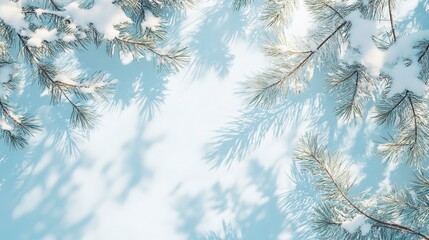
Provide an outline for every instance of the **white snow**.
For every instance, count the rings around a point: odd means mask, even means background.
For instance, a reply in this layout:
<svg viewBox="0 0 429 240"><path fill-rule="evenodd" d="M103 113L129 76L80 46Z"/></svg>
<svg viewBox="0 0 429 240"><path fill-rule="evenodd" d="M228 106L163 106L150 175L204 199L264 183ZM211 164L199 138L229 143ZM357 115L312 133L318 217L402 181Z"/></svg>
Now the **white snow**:
<svg viewBox="0 0 429 240"><path fill-rule="evenodd" d="M5 1L0 1L0 19L1 19L8 25L14 28L18 31L19 30L23 29L28 28L28 23L24 20L25 16L22 12L21 4L19 1L15 3L15 2L4 0Z"/></svg>
<svg viewBox="0 0 429 240"><path fill-rule="evenodd" d="M397 6L400 6L400 8L396 8L395 15L395 20L398 21L408 18L414 11L417 6L418 6L419 0L400 0L396 2Z"/></svg>
<svg viewBox="0 0 429 240"><path fill-rule="evenodd" d="M426 89L425 83L418 78L421 67L417 60L418 51L415 47L418 42L429 38L429 31L427 30L414 33L407 36L403 36L396 41L390 48L385 51L378 49L371 37L376 34L378 24L374 21L363 19L361 15L358 11L353 11L345 18L353 23L350 32L350 46L358 51L358 53L353 53L345 54L346 57L354 56L347 62L357 62L365 66L370 74L374 77L378 77L382 73L389 75L391 78L390 90L387 97L391 97L396 94L408 90L419 96L423 95Z"/></svg>
<svg viewBox="0 0 429 240"><path fill-rule="evenodd" d="M14 120L12 121L18 122L16 123L21 123L21 120L22 116L16 115L12 112L9 112L10 117Z"/></svg>
<svg viewBox="0 0 429 240"><path fill-rule="evenodd" d="M347 16L346 15L346 20L352 21L352 26L350 30L350 46L359 50L360 55L353 60L358 61L363 65L366 66L369 73L374 76L378 76L383 65L384 61L384 53L376 47L372 40L372 36L376 34L377 28L375 22L361 18L360 12L354 11Z"/></svg>
<svg viewBox="0 0 429 240"><path fill-rule="evenodd" d="M121 51L119 54L120 59L122 64L125 65L129 64L130 63L134 60L133 54L129 52L125 52Z"/></svg>
<svg viewBox="0 0 429 240"><path fill-rule="evenodd" d="M58 33L57 29L47 30L49 29L43 28L38 28L40 29L36 29L33 33L30 33L30 37L27 42L28 45L37 47L41 47L43 42L44 41L48 41L48 42L57 40L58 38L57 33L58 35Z"/></svg>
<svg viewBox="0 0 429 240"><path fill-rule="evenodd" d="M50 89L46 87L40 95L40 97L49 96L50 90Z"/></svg>
<svg viewBox="0 0 429 240"><path fill-rule="evenodd" d="M358 214L350 221L344 221L341 225L341 227L351 234L355 234L360 227L361 235L366 236L369 232L371 228L371 224L365 222L367 218L363 215L362 214Z"/></svg>
<svg viewBox="0 0 429 240"><path fill-rule="evenodd" d="M363 223L365 224L362 224L360 228L361 230L361 234L364 236L366 236L369 232L372 226L372 225L368 223Z"/></svg>
<svg viewBox="0 0 429 240"><path fill-rule="evenodd" d="M426 89L426 85L418 78L420 70L419 64L414 62L409 66L405 65L404 61L400 61L390 69L386 69L386 71L392 78L392 82L390 90L387 96L390 97L397 93L401 93L406 90L410 90L415 94L420 96L424 95Z"/></svg>
<svg viewBox="0 0 429 240"><path fill-rule="evenodd" d="M77 85L76 81L75 81L69 76L63 73L60 73L55 76L54 81L63 83L69 85L75 85L73 86Z"/></svg>
<svg viewBox="0 0 429 240"><path fill-rule="evenodd" d="M0 121L1 130L2 129L8 131L12 131L13 129L13 127L5 121Z"/></svg>
<svg viewBox="0 0 429 240"><path fill-rule="evenodd" d="M85 93L93 93L98 89L100 89L107 86L108 85L112 85L117 83L117 79L110 81L103 81L95 83L92 84L88 82L89 83L84 83L80 84L80 90Z"/></svg>
<svg viewBox="0 0 429 240"><path fill-rule="evenodd" d="M126 16L126 15L120 7L114 4L109 0L95 0L92 8L88 9L79 8L79 2L73 2L64 7L64 11L59 11L53 12L58 15L71 18L74 24L85 27L92 23L95 28L103 34L106 39L111 40L118 36L120 32L115 28L115 26L126 23L132 23L132 20Z"/></svg>
<svg viewBox="0 0 429 240"><path fill-rule="evenodd" d="M93 24L96 29L103 34L105 38L111 40L119 35L119 31L115 27L121 24L133 23L131 19L127 17L120 7L107 0L96 0L92 8L88 9L79 8L79 2L73 1L65 6L63 11L52 11L39 8L34 10L37 17L39 17L45 13L55 14L73 20L69 27L73 32L75 34L69 34L58 36L58 32L57 29L49 30L43 27L35 30L34 32L29 29L29 24L25 19L25 15L22 11L22 1L15 2L6 0L0 2L0 19L13 28L23 36L28 36L28 45L41 48L43 41L51 42L60 38L67 42L74 41L78 38L85 38L86 34L78 30L78 26L81 28L87 28L89 24Z"/></svg>
<svg viewBox="0 0 429 240"><path fill-rule="evenodd" d="M400 93L407 89L411 91L418 96L422 96L426 90L426 86L418 77L421 70L421 65L418 61L418 56L419 50L415 46L418 42L429 39L429 30L424 30L399 38L396 43L391 46L385 53L386 58L385 66L382 71L388 74L392 77L392 82L391 89L388 96L392 96L397 93ZM409 66L404 65L407 59Z"/></svg>
<svg viewBox="0 0 429 240"><path fill-rule="evenodd" d="M304 5L304 1L299 1L299 5L297 9L293 12L293 16L289 19L291 19L290 25L289 23L285 31L286 34L290 34L298 38L301 37L305 37L308 33L314 21L313 17L308 10Z"/></svg>
<svg viewBox="0 0 429 240"><path fill-rule="evenodd" d="M37 17L39 17L43 14L49 12L48 10L39 8L34 10L36 14Z"/></svg>
<svg viewBox="0 0 429 240"><path fill-rule="evenodd" d="M144 13L145 18L143 22L142 20L141 26L144 31L147 28L151 30L154 31L158 30L161 24L161 18L159 17L155 17L151 11L147 10L145 10Z"/></svg>
<svg viewBox="0 0 429 240"><path fill-rule="evenodd" d="M57 72L54 81L59 82L79 88L83 93L92 93L99 89L108 85L112 85L117 83L117 79L111 80L104 79L101 81L94 82L88 81L82 81L87 74L85 70L81 69L79 62L74 52L70 51L60 55L55 61L55 65L60 66L61 71ZM41 96L49 95L49 89L45 89Z"/></svg>
<svg viewBox="0 0 429 240"><path fill-rule="evenodd" d="M75 41L76 39L76 37L72 34L68 34L64 35L62 39L64 40L62 41L68 42Z"/></svg>

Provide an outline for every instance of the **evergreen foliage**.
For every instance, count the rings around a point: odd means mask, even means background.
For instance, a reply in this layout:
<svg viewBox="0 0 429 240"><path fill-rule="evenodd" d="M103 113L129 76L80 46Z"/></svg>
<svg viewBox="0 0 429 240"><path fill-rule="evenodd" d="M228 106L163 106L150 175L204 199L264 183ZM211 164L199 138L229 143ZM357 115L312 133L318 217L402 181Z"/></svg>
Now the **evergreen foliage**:
<svg viewBox="0 0 429 240"><path fill-rule="evenodd" d="M295 158L298 162L301 170L310 173L315 179L314 186L321 191L322 203L315 208L312 220L315 230L323 239L330 239L334 237L338 239L395 239L391 237L402 239L429 239L427 226L428 206L429 202L426 191L429 186L429 180L420 172L410 189L395 190L385 195L377 196L366 194L361 194L357 196L350 194L351 190L355 184L356 180L350 172L350 166L344 158L337 153L331 153L325 143L320 141L319 137L312 135L306 135L301 139L300 144L296 147Z"/></svg>
<svg viewBox="0 0 429 240"><path fill-rule="evenodd" d="M333 1L307 0L302 3L315 21L304 41L296 39L291 33L284 34L284 24L277 28L277 36L267 42L264 52L271 60L271 66L247 82L244 91L251 105L269 107L285 101L290 91L299 94L308 86L315 70L328 70L327 91L337 98L336 114L342 121L351 122L364 118L364 106L372 105L376 106L376 112L373 118L375 123L388 126L395 130L394 136L386 136L386 142L380 145L380 152L384 159L391 161L400 161L418 167L427 155L428 146L426 142L428 123L423 116L427 114L427 96L425 89L421 89L417 92L410 87L405 86L398 90L396 86L407 80L406 77L412 78L416 67L419 86L425 88L428 73L428 33L422 30L415 33L400 32L403 37L398 36L400 24L395 22L392 12L396 5L395 1L353 1ZM371 40L381 53L393 59L386 60L380 59L381 68L373 72L374 66L358 58L365 58L363 47L354 45L353 27L369 23L379 28ZM296 6L289 1L275 1L282 6L271 9L266 15L273 17L283 11L293 12ZM395 69L409 70L409 76L399 76ZM402 57L399 52L408 50L410 54ZM268 9L271 2L264 2L264 9ZM361 46L369 43L360 41ZM387 29L384 19L388 20ZM282 14L285 18L290 14ZM358 15L358 19L352 17Z"/></svg>
<svg viewBox="0 0 429 240"><path fill-rule="evenodd" d="M298 96L310 85L315 71L326 73L326 93L336 99L336 106L333 110L340 122L354 124L369 118L382 132L383 141L377 144L377 157L386 163L402 163L412 167L416 174L415 181L403 188L393 187L393 191L381 192L371 191L357 194L354 190L356 180L350 170L350 161L339 153L328 149L328 144L313 133L304 136L296 148L294 157L300 170L310 176L321 197L313 211L310 225L317 239L429 239L429 209L427 168L429 147L428 98L427 84L429 73L429 35L427 30L416 28L410 30L409 19L413 19L417 26L424 25L413 11L408 19L396 18L396 14L405 2L399 0L339 1L330 0L274 1L265 0L259 17L266 23L272 37L267 40L264 52L270 60L270 66L246 82L243 91L251 109L263 109L273 112L285 103L291 94ZM294 36L292 32L285 31L295 11L305 8L314 20L306 36ZM218 141L212 148L211 159L229 163L235 157L245 155L241 153L231 157L242 145L233 146L224 157L216 155L223 143ZM249 1L236 1L236 9L247 6ZM283 203L286 207L294 204L287 202L288 192ZM427 8L427 2L420 2L418 7ZM258 131L269 132L254 125Z"/></svg>
<svg viewBox="0 0 429 240"><path fill-rule="evenodd" d="M102 0L88 1L72 1L65 3L53 0L31 1L10 1L6 0L0 3L0 49L0 127L0 138L13 149L23 148L27 144L28 136L43 128L36 118L26 110L26 106L18 106L14 104L25 86L35 81L50 97L53 105L63 102L68 103L71 109L69 123L73 128L85 131L94 128L98 117L94 107L100 103L108 101L117 82L109 79L108 73L102 72L89 73L79 70L79 63L74 63L69 59L59 61L59 55L65 52L76 51L86 51L91 45L106 46L107 56L125 55L134 59L153 56L154 62L162 71L178 71L188 60L188 53L187 49L170 41L167 32L167 27L173 20L174 13L183 11L194 4L194 0L134 0L106 1Z"/></svg>

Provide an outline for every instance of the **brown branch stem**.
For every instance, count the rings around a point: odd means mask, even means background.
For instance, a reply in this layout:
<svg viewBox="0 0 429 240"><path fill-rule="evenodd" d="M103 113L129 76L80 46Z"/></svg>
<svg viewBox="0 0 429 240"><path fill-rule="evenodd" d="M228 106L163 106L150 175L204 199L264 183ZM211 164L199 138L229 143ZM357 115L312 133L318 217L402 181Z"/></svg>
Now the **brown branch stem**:
<svg viewBox="0 0 429 240"><path fill-rule="evenodd" d="M164 57L173 58L173 57L167 54L164 54L160 53L154 49L154 48L143 42L138 41L129 39L122 38L120 37L116 37L117 40L128 43L138 45L146 47L144 48L146 49L152 53L160 57Z"/></svg>
<svg viewBox="0 0 429 240"><path fill-rule="evenodd" d="M429 49L429 45L428 43L425 49L419 57L418 60L418 62L420 62L426 53L427 53Z"/></svg>
<svg viewBox="0 0 429 240"><path fill-rule="evenodd" d="M12 116L12 115L4 105L3 102L0 101L0 107L2 111L6 114L9 119L10 119L16 124L20 126L23 126L23 124Z"/></svg>
<svg viewBox="0 0 429 240"><path fill-rule="evenodd" d="M52 5L56 11L61 11L61 10L58 6L54 1L55 0L49 0L49 1Z"/></svg>
<svg viewBox="0 0 429 240"><path fill-rule="evenodd" d="M325 2L326 1L320 0L319 0L321 3L333 11L343 19L345 18L334 8L330 5Z"/></svg>
<svg viewBox="0 0 429 240"><path fill-rule="evenodd" d="M353 203L342 190L336 181L331 173L324 165L321 160L316 157L313 153L311 153L311 157L322 166L322 167L328 176L331 180L335 187L339 192L340 194L348 204L353 207L356 211L375 222L387 228L398 230L412 234L419 236L427 240L429 240L429 237L419 232L415 231L408 227L400 225L400 224L391 223L380 220L372 216L365 212Z"/></svg>
<svg viewBox="0 0 429 240"><path fill-rule="evenodd" d="M306 63L320 48L324 46L324 44L336 34L341 28L345 26L347 22L344 22L340 25L328 36L318 45L315 51L310 51L310 53L293 69L284 77L281 79L271 84L264 89L268 89L276 85L281 84L288 78L295 73L306 64Z"/></svg>
<svg viewBox="0 0 429 240"><path fill-rule="evenodd" d="M414 148L417 143L418 134L417 117L419 116L417 116L413 102L410 96L406 97L408 98L410 105L412 109L414 124L414 141L410 149L411 151ZM407 93L408 95L408 90Z"/></svg>
<svg viewBox="0 0 429 240"><path fill-rule="evenodd" d="M43 75L50 81L52 85L58 88L58 89L61 93L72 106L74 109L80 113L80 109L77 106L69 97L65 92L63 88L59 85L57 83L50 75L45 68L41 65L39 60L34 54L28 46L25 41L19 33L18 36L25 49L30 56L31 59L38 69L42 71Z"/></svg>
<svg viewBox="0 0 429 240"><path fill-rule="evenodd" d="M397 40L396 34L393 21L392 10L391 1L393 0L388 0L388 5L389 15L389 19L391 27L393 38L394 38L394 42L398 41Z"/></svg>

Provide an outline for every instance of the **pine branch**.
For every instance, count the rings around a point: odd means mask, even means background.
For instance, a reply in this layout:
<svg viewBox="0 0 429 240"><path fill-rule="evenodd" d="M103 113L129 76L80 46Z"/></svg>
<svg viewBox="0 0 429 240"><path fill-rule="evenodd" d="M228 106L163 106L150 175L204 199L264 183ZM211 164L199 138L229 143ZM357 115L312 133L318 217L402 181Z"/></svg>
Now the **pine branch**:
<svg viewBox="0 0 429 240"><path fill-rule="evenodd" d="M11 120L17 125L22 126L25 128L23 129L27 129L26 127L21 124L23 123L12 114L8 111L11 111L4 105L6 104L1 101L0 102L0 107L2 112Z"/></svg>
<svg viewBox="0 0 429 240"><path fill-rule="evenodd" d="M297 150L295 155L295 159L303 161L313 161L317 163L329 179L342 198L355 210L369 219L379 224L383 227L408 233L421 237L429 240L429 236L427 236L420 232L414 230L406 226L399 224L387 222L374 217L363 210L354 203L346 194L343 189L337 181L333 174L326 163L328 161L325 159L321 159L319 155L325 156L329 156L329 153L324 153L327 148L325 145L319 146L317 138L318 137L306 135L308 136L301 140L301 145ZM303 166L306 167L306 165Z"/></svg>
<svg viewBox="0 0 429 240"><path fill-rule="evenodd" d="M62 11L61 10L58 5L53 1L55 0L49 0L50 4L53 6L54 10L58 11Z"/></svg>
<svg viewBox="0 0 429 240"><path fill-rule="evenodd" d="M66 99L75 109L76 105L67 95L63 89L60 85L61 84L57 84L57 81L54 80L50 74L42 65L39 60L34 54L26 43L25 41L19 33L18 36L25 49L27 54L29 54L31 60L42 73L45 78L52 84L52 86L56 87Z"/></svg>
<svg viewBox="0 0 429 240"><path fill-rule="evenodd" d="M379 110L377 115L375 116L374 117L376 122L382 124L386 123L388 125L394 125L397 119L396 117L397 111L400 106L404 101L406 99L408 91L404 93L406 94L400 95L402 94L398 94L387 100L386 101L381 103L378 107ZM394 103L393 107L390 103Z"/></svg>
<svg viewBox="0 0 429 240"><path fill-rule="evenodd" d="M99 24L93 17L98 16L102 17L103 11L93 12L95 16L87 16L87 19L72 19L82 12L90 13L103 7L99 1L85 1L77 3L74 14L63 7L71 3L54 0L43 0L41 1L31 1L22 5L16 1L5 3L11 10L22 13L14 19L6 13L0 20L0 72L1 76L12 75L9 79L0 79L1 96L0 116L6 119L0 119L0 124L4 124L5 129L1 129L0 138L4 138L11 146L20 147L26 144L25 135L33 133L33 120L29 115L21 116L18 122L13 118L15 110L11 108L7 112L7 100L14 93L21 94L20 82L18 73L28 67L32 70L32 76L44 90L50 94L52 105L64 100L71 108L70 125L84 129L92 128L96 117L95 110L82 104L92 102L97 103L98 99L107 100L112 90L113 81L106 81L107 75L100 72L90 76L79 68L72 69L65 63L58 63L63 56L68 54L69 50L88 50L85 45L92 42L98 47L101 43L106 43L107 47L112 46L111 55L116 44L127 53L131 53L135 58L147 55L153 55L157 65L162 69L177 71L185 65L189 58L187 48L174 48L167 51L157 48L166 38L166 30L175 19L174 13L195 5L196 0L159 0L153 1L141 0L121 0L105 3L121 17ZM122 42L117 39L112 39L107 34L119 34L123 36ZM17 51L17 57L5 58L9 51ZM13 74L9 74L10 69L3 69L4 65L12 64ZM149 12L153 14L152 19L147 19L146 25L142 24ZM14 59L24 65L18 67ZM67 53L58 58L58 53ZM131 24L121 24L126 22Z"/></svg>
<svg viewBox="0 0 429 240"><path fill-rule="evenodd" d="M428 121L424 117L427 113L427 100L413 95L411 91L406 90L403 94L398 94L391 98L384 101L377 106L378 113L375 117L375 122L382 124L386 124L389 126L393 126L398 130L395 138L388 139L386 143L379 145L379 152L384 159L391 161L403 160L408 164L420 167L421 160L426 157L429 149L429 144L426 140L429 135L429 126Z"/></svg>
<svg viewBox="0 0 429 240"><path fill-rule="evenodd" d="M389 18L391 29L394 41L395 43L397 40L397 39L394 26L392 12L392 5L391 1L393 0L388 0Z"/></svg>
<svg viewBox="0 0 429 240"><path fill-rule="evenodd" d="M262 87L263 88L256 90L258 91L255 96L250 99L250 104L255 105L267 105L267 104L271 105L273 102L272 100L279 97L268 93L273 90L271 89L277 88L285 83L291 77L303 68L311 59L326 43L344 27L348 24L345 20L343 23L336 27L334 31L329 34L326 38L324 38L322 42L318 44L315 50L309 51L308 55L289 71L288 70L287 74L278 80L272 83ZM279 91L274 91L275 94ZM303 52L308 52L307 50Z"/></svg>
<svg viewBox="0 0 429 240"><path fill-rule="evenodd" d="M427 225L426 222L429 217L429 202L427 198L428 183L428 179L424 176L423 172L419 172L416 176L416 180L412 181L408 188L402 190L395 188L381 199L385 202L381 202L383 206L386 211L392 218L398 219L403 219L403 225L404 223L418 227L416 228L425 229Z"/></svg>
<svg viewBox="0 0 429 240"><path fill-rule="evenodd" d="M42 13L41 11L41 15L49 15L53 17L62 18L64 17L58 15L58 14L51 12L47 11L43 11ZM25 14L30 14L37 15L37 11L36 13L35 9L26 9L22 11Z"/></svg>
<svg viewBox="0 0 429 240"><path fill-rule="evenodd" d="M32 136L35 131L40 131L40 125L36 121L33 116L29 115L23 116L17 116L13 114L11 108L6 102L0 101L0 115L4 121L2 124L0 120L0 138L4 138L6 144L10 146L13 150L21 149L28 144L26 136L30 135ZM8 119L12 121L14 127L8 125Z"/></svg>
<svg viewBox="0 0 429 240"><path fill-rule="evenodd" d="M417 119L418 117L415 110L413 102L410 96L407 96L408 100L412 109L413 118L414 126L414 140L410 148L410 152L416 146L417 142L418 134L418 130ZM408 94L408 89L407 92Z"/></svg>
<svg viewBox="0 0 429 240"><path fill-rule="evenodd" d="M177 72L179 69L183 68L185 64L189 61L189 52L187 48L174 49L169 51L167 51L155 48L152 41L144 39L140 40L136 40L129 38L121 37L117 37L111 44L118 44L119 48L124 50L126 52L131 52L134 54L142 54L143 56L145 49L151 53L158 58L158 62L161 67L165 69L170 69ZM110 48L113 49L113 47Z"/></svg>
<svg viewBox="0 0 429 240"><path fill-rule="evenodd" d="M423 52L419 55L418 60L418 62L421 62L422 59L428 51L429 49L429 43L428 43L425 48Z"/></svg>
<svg viewBox="0 0 429 240"><path fill-rule="evenodd" d="M16 150L23 149L26 145L27 147L28 141L22 136L11 133L13 132L9 130L0 129L0 138L4 138L6 145L9 145L12 150Z"/></svg>
<svg viewBox="0 0 429 240"><path fill-rule="evenodd" d="M71 121L74 126L79 126L83 129L91 129L92 127L88 120L95 120L95 115L88 116L84 116L85 112L87 115L89 112L85 110L81 109L81 107L74 103L63 88L60 83L53 79L53 78L46 68L40 63L40 61L34 54L26 43L22 36L18 34L20 40L23 45L26 52L29 56L32 62L42 74L46 80L48 80L51 87L51 93L55 93L55 87L59 92L67 101L72 106L72 110ZM54 102L55 98L55 94L52 94L52 99Z"/></svg>
<svg viewBox="0 0 429 240"><path fill-rule="evenodd" d="M358 117L363 118L363 101L368 99L370 95L370 91L372 90L372 84L365 68L359 64L347 65L341 64L335 72L329 74L329 81L327 87L327 91L335 93L338 105L335 110L337 116L347 121L354 120Z"/></svg>
<svg viewBox="0 0 429 240"><path fill-rule="evenodd" d="M322 0L318 0L318 1L328 8L335 12L336 16L337 15L342 19L344 19L343 15L340 13L334 8L330 5L324 1Z"/></svg>

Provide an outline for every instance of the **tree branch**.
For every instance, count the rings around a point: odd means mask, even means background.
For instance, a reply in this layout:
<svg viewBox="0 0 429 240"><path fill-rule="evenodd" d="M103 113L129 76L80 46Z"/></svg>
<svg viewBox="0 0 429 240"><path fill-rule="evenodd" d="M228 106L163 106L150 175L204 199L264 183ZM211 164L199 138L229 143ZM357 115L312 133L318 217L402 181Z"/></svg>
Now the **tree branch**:
<svg viewBox="0 0 429 240"><path fill-rule="evenodd" d="M410 96L408 94L408 98L410 105L412 109L414 124L414 141L410 149L411 151L414 148L417 143L418 134L417 117L419 116L417 116L413 102ZM409 93L407 89L407 94Z"/></svg>
<svg viewBox="0 0 429 240"><path fill-rule="evenodd" d="M396 103L394 107L389 110L386 114L386 115L390 115L390 113L394 111L401 103L407 96L407 91L405 95L404 93L404 95L401 99L401 100Z"/></svg>
<svg viewBox="0 0 429 240"><path fill-rule="evenodd" d="M58 5L53 1L55 0L49 0L49 1L52 5L56 11L61 11L61 10Z"/></svg>
<svg viewBox="0 0 429 240"><path fill-rule="evenodd" d="M354 104L356 95L357 94L359 78L359 74L357 70L355 71L356 75L355 86L354 91L352 97L352 104Z"/></svg>
<svg viewBox="0 0 429 240"><path fill-rule="evenodd" d="M285 81L292 75L297 72L300 68L302 68L311 57L330 39L343 27L345 26L347 22L344 22L340 25L328 36L318 45L315 51L310 51L306 58L302 61L284 77L281 79L271 84L264 89L268 89L277 85L281 84ZM256 98L260 95L258 94L259 95L254 98Z"/></svg>
<svg viewBox="0 0 429 240"><path fill-rule="evenodd" d="M146 49L152 53L160 57L165 57L172 58L171 56L167 54L163 54L157 51L152 47L148 45L149 44L143 42L137 41L131 39L127 39L119 37L116 37L117 40L127 43L143 46Z"/></svg>
<svg viewBox="0 0 429 240"><path fill-rule="evenodd" d="M315 153L310 153L311 157L320 165L321 165L324 170L328 176L331 180L335 187L339 192L346 202L350 204L350 206L356 210L356 211L375 222L387 228L398 230L419 236L427 240L429 240L429 237L419 232L413 230L405 226L398 224L385 222L374 217L373 217L365 212L353 203L342 190L338 184L329 170L324 165L321 160L317 158L314 154Z"/></svg>
<svg viewBox="0 0 429 240"><path fill-rule="evenodd" d="M391 2L393 0L388 0L388 4L389 18L390 23L393 37L394 38L394 42L398 41L397 40L397 39L394 26L392 13L392 9Z"/></svg>
<svg viewBox="0 0 429 240"><path fill-rule="evenodd" d="M424 51L423 50L423 54L422 52L418 59L418 62L420 62L426 53L427 53L429 49L429 45L428 43Z"/></svg>
<svg viewBox="0 0 429 240"><path fill-rule="evenodd" d="M46 69L41 65L39 60L34 54L28 46L25 41L20 34L17 34L26 51L27 51L30 56L30 58L37 68L42 71L43 75L50 81L52 85L58 88L58 89L61 93L72 106L79 114L81 113L79 108L77 106L69 97L65 92L63 88L53 79L52 78Z"/></svg>
<svg viewBox="0 0 429 240"><path fill-rule="evenodd" d="M0 103L0 107L2 111L3 112L7 115L6 116L10 119L16 124L20 126L23 126L22 123L13 116L11 115L13 114L10 114L9 110L5 107L3 102L1 100Z"/></svg>
<svg viewBox="0 0 429 240"><path fill-rule="evenodd" d="M328 4L324 1L323 0L319 0L321 3L330 9L336 13L334 14L336 14L342 18L340 19L344 19L344 18L341 13L340 13L334 8Z"/></svg>

